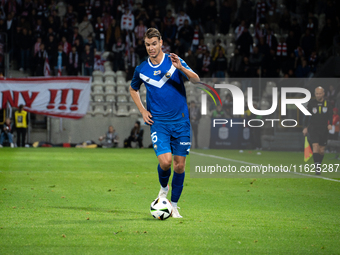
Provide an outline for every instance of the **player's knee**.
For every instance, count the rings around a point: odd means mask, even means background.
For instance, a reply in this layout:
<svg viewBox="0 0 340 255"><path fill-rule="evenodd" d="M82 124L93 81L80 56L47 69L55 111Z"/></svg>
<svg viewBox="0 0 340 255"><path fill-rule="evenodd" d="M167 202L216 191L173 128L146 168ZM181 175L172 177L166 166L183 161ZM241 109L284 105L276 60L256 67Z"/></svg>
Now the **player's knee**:
<svg viewBox="0 0 340 255"><path fill-rule="evenodd" d="M178 173L183 173L185 168L185 163L183 162L174 162L174 170Z"/></svg>
<svg viewBox="0 0 340 255"><path fill-rule="evenodd" d="M171 158L170 160L168 159L164 159L166 160L162 160L160 163L160 167L164 170L168 170L171 166Z"/></svg>

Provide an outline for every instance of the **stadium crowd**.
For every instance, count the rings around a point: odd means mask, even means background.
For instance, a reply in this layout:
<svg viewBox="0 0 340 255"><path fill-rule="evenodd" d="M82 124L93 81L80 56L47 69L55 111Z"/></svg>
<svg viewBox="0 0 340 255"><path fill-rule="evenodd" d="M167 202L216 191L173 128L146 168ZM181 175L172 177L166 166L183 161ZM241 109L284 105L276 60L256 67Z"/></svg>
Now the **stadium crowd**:
<svg viewBox="0 0 340 255"><path fill-rule="evenodd" d="M132 76L134 68L147 57L142 37L148 27L157 27L163 35L163 49L165 53L173 52L184 58L193 69L202 77L223 77L227 75L231 77L310 77L315 73L319 60L324 57L331 46L339 47L340 22L339 17L340 1L328 0L296 1L290 0L213 0L209 1L197 0L180 1L132 0L104 0L68 1L60 2L56 0L2 0L0 8L0 33L8 33L8 50L12 61L16 62L19 70L25 71L29 70L29 74L39 76L44 75L44 66L47 58L54 75L90 75L95 68L96 60L100 60L100 53L107 51L113 52L114 71L123 70L128 73L127 79Z"/></svg>

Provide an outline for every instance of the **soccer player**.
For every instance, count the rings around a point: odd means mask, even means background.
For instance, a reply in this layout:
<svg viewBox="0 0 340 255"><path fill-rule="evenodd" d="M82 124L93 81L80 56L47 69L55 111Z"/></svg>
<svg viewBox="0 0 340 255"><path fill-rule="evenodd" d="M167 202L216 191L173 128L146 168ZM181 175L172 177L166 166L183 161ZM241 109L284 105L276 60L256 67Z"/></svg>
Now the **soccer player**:
<svg viewBox="0 0 340 255"><path fill-rule="evenodd" d="M150 125L153 147L159 162L158 167L159 180L161 187L158 197L167 197L169 189L168 182L171 174L172 154L174 171L172 181L171 203L173 208L173 212L172 216L175 218L182 218L178 211L177 203L180 197L182 192L185 174L185 161L190 149L190 129L189 114L187 105L185 88L182 79L182 75L186 77L193 82L199 81L198 75L181 59L177 55L172 53L168 54L163 53L162 48L163 43L160 32L154 28L149 28L146 32L144 36L145 45L149 58L136 67L133 78L131 82L130 93L134 101L142 115L146 124ZM146 86L147 92L147 109L144 108L140 98L139 90L142 83Z"/></svg>
<svg viewBox="0 0 340 255"><path fill-rule="evenodd" d="M323 88L319 86L315 90L315 99L311 100L308 104L308 111L311 112L312 116L306 116L304 123L303 135L306 136L309 132L310 139L312 146L313 154L313 158L315 166L315 171L317 175L321 175L321 164L324 156L324 152L327 141L328 134L332 127L332 110L327 100L324 99L325 92Z"/></svg>

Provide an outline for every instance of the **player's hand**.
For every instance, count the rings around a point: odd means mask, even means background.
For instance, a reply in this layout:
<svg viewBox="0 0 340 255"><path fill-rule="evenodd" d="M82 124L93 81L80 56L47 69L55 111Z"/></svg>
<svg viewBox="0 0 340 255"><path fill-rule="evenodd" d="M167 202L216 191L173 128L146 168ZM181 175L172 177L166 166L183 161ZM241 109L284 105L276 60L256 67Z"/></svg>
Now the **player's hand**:
<svg viewBox="0 0 340 255"><path fill-rule="evenodd" d="M173 65L174 65L174 67L180 70L182 70L183 67L179 58L176 54L172 53L170 53L170 57Z"/></svg>
<svg viewBox="0 0 340 255"><path fill-rule="evenodd" d="M303 131L302 131L304 136L306 136L308 132L308 129L306 128L304 128Z"/></svg>
<svg viewBox="0 0 340 255"><path fill-rule="evenodd" d="M152 117L152 116L150 112L146 110L145 109L142 113L143 118L144 122L150 125L151 125L155 122L151 119Z"/></svg>
<svg viewBox="0 0 340 255"><path fill-rule="evenodd" d="M332 125L328 125L328 130L332 130Z"/></svg>

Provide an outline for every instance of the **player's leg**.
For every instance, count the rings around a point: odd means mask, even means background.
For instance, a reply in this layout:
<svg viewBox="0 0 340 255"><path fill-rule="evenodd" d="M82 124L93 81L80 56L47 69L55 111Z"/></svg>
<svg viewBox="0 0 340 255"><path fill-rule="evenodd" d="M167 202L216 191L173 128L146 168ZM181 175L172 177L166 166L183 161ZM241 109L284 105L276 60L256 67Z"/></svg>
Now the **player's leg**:
<svg viewBox="0 0 340 255"><path fill-rule="evenodd" d="M157 170L158 170L159 181L161 186L161 188L159 192L158 197L162 197L166 198L169 190L169 188L168 184L171 173L171 168L172 156L170 152L159 155L158 158L159 162Z"/></svg>
<svg viewBox="0 0 340 255"><path fill-rule="evenodd" d="M171 203L173 207L173 218L182 218L178 211L177 203L182 193L184 180L185 176L185 167L186 157L189 153L191 144L190 139L190 123L189 121L177 125L173 130L172 134L171 145L174 157L174 173L172 181L172 186Z"/></svg>
<svg viewBox="0 0 340 255"><path fill-rule="evenodd" d="M150 127L151 133L151 138L153 145L153 147L159 162L157 169L161 188L159 192L158 197L162 197L166 198L169 190L168 184L169 178L171 174L171 167L172 157L170 143L170 135L166 125L155 123Z"/></svg>

